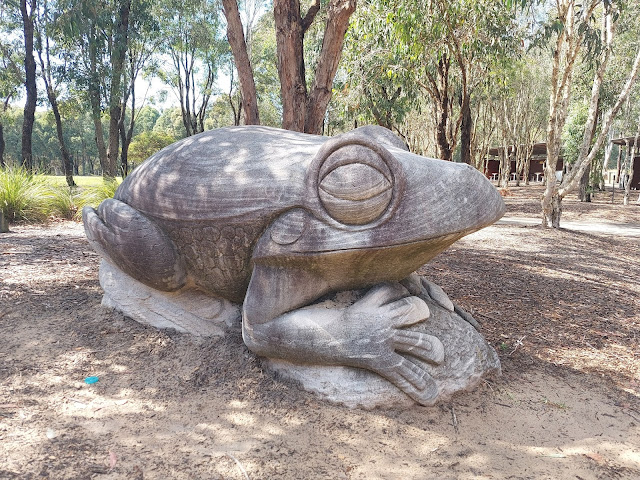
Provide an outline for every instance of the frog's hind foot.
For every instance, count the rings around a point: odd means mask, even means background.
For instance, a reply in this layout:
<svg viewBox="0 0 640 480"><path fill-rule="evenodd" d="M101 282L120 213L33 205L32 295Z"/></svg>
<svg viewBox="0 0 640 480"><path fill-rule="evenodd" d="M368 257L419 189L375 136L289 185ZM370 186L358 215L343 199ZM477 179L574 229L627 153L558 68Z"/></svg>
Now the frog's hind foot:
<svg viewBox="0 0 640 480"><path fill-rule="evenodd" d="M82 212L86 235L92 247L106 259L137 280L149 286L162 291L176 291L186 284L186 273L184 265L173 242L153 221L123 202L113 199L107 199L100 204L97 211L90 207L85 207Z"/></svg>

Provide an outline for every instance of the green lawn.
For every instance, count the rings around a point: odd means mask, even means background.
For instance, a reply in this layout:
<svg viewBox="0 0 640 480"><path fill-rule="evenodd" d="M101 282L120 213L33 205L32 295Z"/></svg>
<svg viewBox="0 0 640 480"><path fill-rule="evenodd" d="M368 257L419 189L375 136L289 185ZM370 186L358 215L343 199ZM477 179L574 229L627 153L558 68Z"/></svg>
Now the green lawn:
<svg viewBox="0 0 640 480"><path fill-rule="evenodd" d="M77 185L83 187L92 187L97 186L101 184L103 180L103 176L73 176L74 180ZM66 185L66 180L64 176L41 175L49 184L54 185L59 185L61 186ZM122 182L122 177L117 177L118 184Z"/></svg>

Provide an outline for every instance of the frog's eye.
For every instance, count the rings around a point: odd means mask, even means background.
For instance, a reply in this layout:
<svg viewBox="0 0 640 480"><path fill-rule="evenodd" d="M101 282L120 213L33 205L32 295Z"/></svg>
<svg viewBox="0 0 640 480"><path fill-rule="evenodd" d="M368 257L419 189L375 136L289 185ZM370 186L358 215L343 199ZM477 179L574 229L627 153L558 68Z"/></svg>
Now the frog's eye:
<svg viewBox="0 0 640 480"><path fill-rule="evenodd" d="M317 195L316 199L322 212L332 220L347 227L359 227L376 225L388 218L391 213L402 188L403 180L398 162L387 150L367 138L348 135L343 138L338 137L327 142L310 167L310 187Z"/></svg>
<svg viewBox="0 0 640 480"><path fill-rule="evenodd" d="M349 225L364 225L370 223L380 217L387 208L391 200L393 179L385 163L377 160L374 152L360 145L350 145L343 148L329 157L320 170L319 187L319 196L322 204L331 217L340 222ZM334 161L336 156L349 158L350 163L342 161Z"/></svg>

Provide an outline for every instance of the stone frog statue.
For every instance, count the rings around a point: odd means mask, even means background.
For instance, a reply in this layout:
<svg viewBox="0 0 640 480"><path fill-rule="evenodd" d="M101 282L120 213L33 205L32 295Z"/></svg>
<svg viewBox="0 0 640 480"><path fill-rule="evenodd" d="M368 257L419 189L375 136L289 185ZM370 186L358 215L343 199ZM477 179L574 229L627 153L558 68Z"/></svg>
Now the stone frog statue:
<svg viewBox="0 0 640 480"><path fill-rule="evenodd" d="M89 242L107 263L155 291L174 292L198 291L210 297L242 304L242 335L247 347L258 355L298 365L354 367L385 379L421 405L430 405L438 398L439 388L432 375L449 354L440 339L418 328L435 320L429 316L438 307L474 322L470 316L453 305L439 287L411 273L461 237L493 223L503 215L505 206L496 189L482 174L468 165L430 159L410 153L400 139L382 127L365 126L335 137L316 136L259 126L215 129L174 143L152 156L124 179L113 199L105 200L96 210L86 206L82 213ZM317 301L332 293L358 289L365 292L356 301L331 308Z"/></svg>

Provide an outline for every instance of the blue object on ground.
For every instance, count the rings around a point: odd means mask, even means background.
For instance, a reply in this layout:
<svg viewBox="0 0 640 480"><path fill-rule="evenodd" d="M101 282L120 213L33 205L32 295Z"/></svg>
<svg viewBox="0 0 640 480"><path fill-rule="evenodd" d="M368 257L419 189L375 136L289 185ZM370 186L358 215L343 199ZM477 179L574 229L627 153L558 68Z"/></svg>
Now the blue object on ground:
<svg viewBox="0 0 640 480"><path fill-rule="evenodd" d="M90 377L86 377L84 381L85 381L86 384L94 384L98 382L99 381L99 377L95 376L88 376Z"/></svg>

